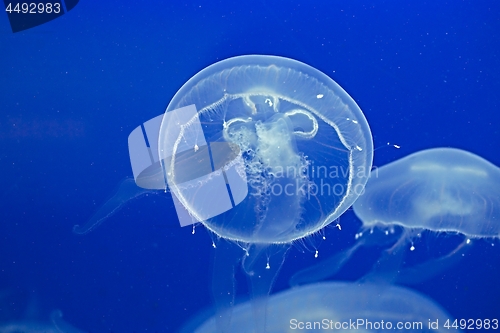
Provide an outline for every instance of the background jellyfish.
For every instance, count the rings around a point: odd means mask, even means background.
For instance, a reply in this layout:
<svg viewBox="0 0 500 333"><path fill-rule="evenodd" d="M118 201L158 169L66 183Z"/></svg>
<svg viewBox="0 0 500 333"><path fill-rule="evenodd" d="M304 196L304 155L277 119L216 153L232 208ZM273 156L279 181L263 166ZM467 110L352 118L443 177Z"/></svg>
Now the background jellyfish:
<svg viewBox="0 0 500 333"><path fill-rule="evenodd" d="M469 152L452 148L436 148L418 152L380 168L377 177L373 177L367 185L366 191L353 206L355 213L363 222L363 229L383 228L387 230L395 226L403 226L403 235L395 246L403 245L425 230L434 233L459 234L465 239L458 247L445 256L427 264L423 271L426 277L441 271L461 257L456 255L469 240L475 238L497 238L500 234L500 169L482 158ZM413 245L409 248L413 250Z"/></svg>
<svg viewBox="0 0 500 333"><path fill-rule="evenodd" d="M399 225L407 229L423 229L438 232L460 233L470 238L498 237L500 233L500 169L482 158L469 152L452 148L436 148L418 152L380 168L376 177L372 177L367 185L365 194L360 197L353 207L356 214L363 222L365 229L377 225Z"/></svg>
<svg viewBox="0 0 500 333"><path fill-rule="evenodd" d="M85 332L73 326L67 322L63 320L63 313L59 310L53 310L50 316L50 322L28 320L13 322L4 323L0 324L0 333L39 333L41 332L46 333L83 333Z"/></svg>
<svg viewBox="0 0 500 333"><path fill-rule="evenodd" d="M284 291L270 297L267 309L268 322L266 328L270 332L288 332L297 330L318 331L349 331L373 332L389 330L415 332L440 332L461 331L455 328L445 329L444 324L453 324L453 319L438 304L428 297L406 288L395 286L366 283L330 282L308 285ZM252 310L251 304L247 302L236 306L234 310L230 331L235 332L254 332ZM210 318L196 329L196 333L204 333L217 332L215 318Z"/></svg>
<svg viewBox="0 0 500 333"><path fill-rule="evenodd" d="M399 282L414 283L426 279L446 269L460 259L459 255L465 250L464 245L474 238L498 238L500 231L500 169L482 158L469 152L452 148L436 148L418 152L379 168L372 176L366 186L366 190L353 205L354 211L363 223L363 230L357 235L358 243L352 248L331 258L329 262L304 270L291 279L293 285L320 279L335 273L337 268L361 245L380 244L395 242L379 262L378 273L399 274L395 277ZM397 273L406 244L411 243L410 250L414 249L413 240L425 233L459 235L464 240L449 253L410 269Z"/></svg>
<svg viewBox="0 0 500 333"><path fill-rule="evenodd" d="M214 294L221 307L232 304L234 296L233 276L235 264L242 259L244 270L250 278L253 294L257 303L261 296L269 293L272 282L282 264L288 244L313 234L336 219L351 206L363 189L367 180L372 161L372 138L366 119L352 98L330 78L313 68L297 61L281 57L254 55L231 58L208 67L194 76L178 91L167 108L167 112L194 104L199 112L186 119L165 117L161 127L158 147L169 188L191 215L217 236L231 242L220 244L214 265ZM234 177L246 177L248 194L243 201L224 213L211 218L205 201L211 190L205 181L196 177L202 156L206 143L226 142L240 152L244 162ZM256 318L263 320L256 325L262 329L265 323L265 306L255 306ZM226 322L219 323L220 331L229 328L228 316L219 316ZM221 171L227 184L228 175ZM200 134L199 125L203 128L203 135Z"/></svg>

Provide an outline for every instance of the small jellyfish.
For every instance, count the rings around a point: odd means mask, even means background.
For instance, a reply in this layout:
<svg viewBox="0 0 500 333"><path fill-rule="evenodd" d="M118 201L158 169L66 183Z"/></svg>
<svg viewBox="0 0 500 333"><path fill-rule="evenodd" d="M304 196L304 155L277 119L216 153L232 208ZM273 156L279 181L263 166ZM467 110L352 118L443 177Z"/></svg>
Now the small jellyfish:
<svg viewBox="0 0 500 333"><path fill-rule="evenodd" d="M460 259L471 239L497 239L500 234L500 169L484 159L467 151L451 148L436 148L418 152L384 166L373 172L364 192L353 205L354 211L363 223L362 231L357 234L358 240L354 247L331 258L329 263L330 273L323 265L300 272L293 280L292 284L300 284L331 275L348 259L359 246L364 245L389 243L397 239L379 262L384 267L379 270L396 272L406 245L411 251L416 250L413 241L424 233L429 234L457 235L463 239L461 243L449 253L424 263L416 269L405 270L395 278L401 282L413 283L427 279L446 269Z"/></svg>
<svg viewBox="0 0 500 333"><path fill-rule="evenodd" d="M390 230L395 226L401 226L404 231L396 246L406 244L426 230L433 233L458 234L464 241L447 255L429 262L421 272L427 277L440 272L459 259L464 247L473 239L497 239L500 235L500 169L486 160L470 152L453 148L434 148L415 153L380 168L367 184L366 191L353 206L355 214L361 219L365 230L379 229ZM411 243L409 247L412 252L415 248Z"/></svg>
<svg viewBox="0 0 500 333"><path fill-rule="evenodd" d="M459 233L469 238L497 238L500 234L500 169L484 159L467 151L451 148L436 148L418 152L382 167L372 177L366 187L366 191L353 206L355 213L362 220L365 230L377 226L399 225L408 230L428 230L439 232Z"/></svg>

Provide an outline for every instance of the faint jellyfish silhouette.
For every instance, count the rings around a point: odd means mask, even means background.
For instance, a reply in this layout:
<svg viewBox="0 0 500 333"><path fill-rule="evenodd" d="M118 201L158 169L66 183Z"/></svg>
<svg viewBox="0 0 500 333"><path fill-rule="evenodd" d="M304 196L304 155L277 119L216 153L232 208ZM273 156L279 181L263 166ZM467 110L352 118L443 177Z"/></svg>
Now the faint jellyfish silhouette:
<svg viewBox="0 0 500 333"><path fill-rule="evenodd" d="M164 118L160 130L158 149L169 189L193 219L227 242L218 242L214 265L213 291L216 302L221 310L218 317L218 331L227 331L230 324L230 313L223 310L234 302L234 269L239 260L249 278L253 297L256 331L263 331L265 324L265 299L280 268L289 244L315 233L336 219L349 208L363 190L371 168L373 148L370 130L363 114L352 98L330 78L314 68L295 60L273 56L252 55L232 58L211 65L194 76L177 92L167 108L166 113L195 105L198 112ZM231 170L226 166L208 178L200 176L220 167L218 161L222 158L208 154L205 148L213 143L223 143L244 161ZM244 188L231 185L234 179L245 179ZM209 171L200 170L201 165L209 159L212 165ZM218 215L214 210L224 211Z"/></svg>
<svg viewBox="0 0 500 333"><path fill-rule="evenodd" d="M331 258L327 270L324 264L304 270L292 279L292 284L297 285L320 279L333 274L354 252L359 246L387 242L398 239L379 261L379 270L396 273L400 262L395 258L401 258L405 249L404 245L410 243L410 251L414 250L413 240L423 234L454 234L464 238L462 242L448 254L428 261L400 273L395 278L399 283L414 283L430 278L448 268L460 259L466 245L473 239L481 238L488 239L498 238L500 234L500 169L484 159L467 151L451 148L434 148L415 153L377 169L372 175L366 186L365 191L353 205L354 211L363 223L362 231L357 235L358 241L354 247Z"/></svg>
<svg viewBox="0 0 500 333"><path fill-rule="evenodd" d="M45 322L29 320L0 324L0 332L5 333L37 333L41 332L46 333L83 333L85 332L73 326L67 322L62 319L62 312L59 310L53 310L50 316L50 323L45 323Z"/></svg>
<svg viewBox="0 0 500 333"><path fill-rule="evenodd" d="M268 321L266 327L267 332L289 332L297 330L312 331L328 331L345 332L349 331L372 332L386 331L423 332L451 332L444 327L447 323L453 333L461 331L452 327L453 321L450 315L429 297L407 288L391 285L381 285L369 283L329 282L323 282L290 289L271 296L268 301L267 312ZM235 306L230 328L230 332L254 332L253 323L252 306L249 301ZM207 333L218 332L216 324L216 318L212 317L199 326L194 332L199 333Z"/></svg>
<svg viewBox="0 0 500 333"><path fill-rule="evenodd" d="M50 316L50 320L44 318L45 312L38 304L36 293L30 290L28 299L24 299L22 291L11 289L0 290L0 333L78 333L85 333L63 319L62 311L58 309L51 311Z"/></svg>

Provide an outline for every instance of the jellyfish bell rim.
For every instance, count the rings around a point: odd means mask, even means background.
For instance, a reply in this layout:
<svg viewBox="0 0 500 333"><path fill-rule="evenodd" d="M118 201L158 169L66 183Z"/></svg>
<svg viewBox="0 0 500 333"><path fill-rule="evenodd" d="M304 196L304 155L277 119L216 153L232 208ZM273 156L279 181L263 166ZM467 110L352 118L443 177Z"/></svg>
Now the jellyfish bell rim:
<svg viewBox="0 0 500 333"><path fill-rule="evenodd" d="M311 78L311 82L316 82L322 85L328 93L340 100L345 109L337 110L334 105L322 104L331 109L329 114L314 114L334 128L343 144L348 152L350 176L346 193L339 202L337 206L325 214L326 218L316 221L312 227L305 229L304 233L295 232L275 240L264 239L260 240L255 237L243 237L235 236L212 227L207 221L200 221L205 227L220 237L236 242L258 244L287 244L315 233L333 221L351 207L355 200L351 185L365 185L370 176L353 176L361 164L369 171L373 162L373 138L366 118L359 106L347 92L329 76L317 69L300 61L280 56L251 54L237 56L222 60L208 66L191 77L175 94L168 105L165 113L185 106L184 96L189 95L193 89L201 82L225 71L230 75L233 68L246 68L253 69L253 65L267 69L274 68L281 74L282 69L288 70L295 74L299 74L301 78ZM286 100L289 95L283 95L271 88L264 82L257 83L249 89L240 89L238 96L271 96ZM338 120L354 123L357 128L357 134L350 136L350 130L343 127L336 127ZM363 142L363 148L342 141L347 133L348 141ZM209 101L204 105L197 105L199 115L203 113L206 105L212 105L214 101ZM158 148L162 147L163 136L159 135ZM160 133L166 124L162 120ZM356 160L364 161L358 165L354 165ZM226 88L219 92L226 96ZM319 100L323 95L312 95ZM354 118L344 117L345 115L351 116ZM227 94L232 95L232 90Z"/></svg>

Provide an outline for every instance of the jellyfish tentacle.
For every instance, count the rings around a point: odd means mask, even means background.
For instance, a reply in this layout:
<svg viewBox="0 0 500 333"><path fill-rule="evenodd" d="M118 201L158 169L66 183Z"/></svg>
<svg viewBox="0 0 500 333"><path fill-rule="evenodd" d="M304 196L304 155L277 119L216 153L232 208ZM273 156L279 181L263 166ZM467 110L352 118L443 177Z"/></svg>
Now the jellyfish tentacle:
<svg viewBox="0 0 500 333"><path fill-rule="evenodd" d="M349 261L357 250L363 245L362 242L357 242L355 245L328 258L315 265L306 268L296 273L290 278L289 283L290 287L297 287L302 285L325 280L336 275L340 271L347 261Z"/></svg>
<svg viewBox="0 0 500 333"><path fill-rule="evenodd" d="M456 248L446 255L423 263L418 265L401 270L396 277L395 284L414 285L422 283L444 272L457 264L470 249L469 243L469 239L464 239Z"/></svg>
<svg viewBox="0 0 500 333"><path fill-rule="evenodd" d="M236 265L241 261L242 255L241 248L234 243L222 240L217 246L214 257L212 284L212 293L215 304L217 316L215 317L217 332L225 333L230 331L230 325L233 307L234 307L236 289L235 280L235 273Z"/></svg>
<svg viewBox="0 0 500 333"><path fill-rule="evenodd" d="M84 225L74 225L73 230L74 233L83 235L92 231L100 225L107 219L112 216L125 206L125 204L131 200L138 198L148 193L154 193L153 191L141 188L137 186L133 178L125 178L119 185L114 193Z"/></svg>

